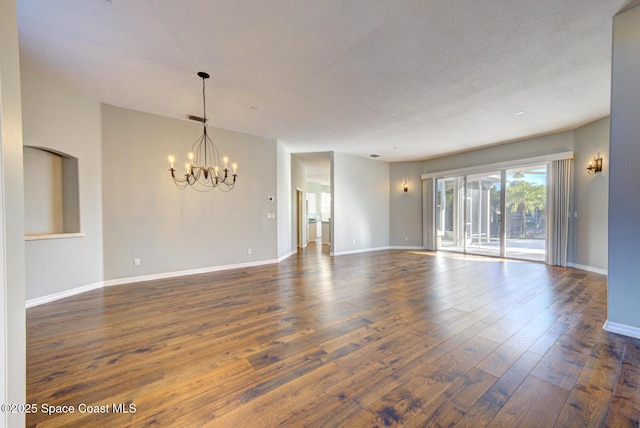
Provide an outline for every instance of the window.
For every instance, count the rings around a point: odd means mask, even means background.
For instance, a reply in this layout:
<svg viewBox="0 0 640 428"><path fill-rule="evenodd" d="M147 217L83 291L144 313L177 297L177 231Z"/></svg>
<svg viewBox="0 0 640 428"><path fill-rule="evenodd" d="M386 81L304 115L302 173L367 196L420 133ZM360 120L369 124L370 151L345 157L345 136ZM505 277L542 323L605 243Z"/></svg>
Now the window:
<svg viewBox="0 0 640 428"><path fill-rule="evenodd" d="M321 193L321 207L322 221L329 221L331 217L331 194L329 193L323 193L325 192Z"/></svg>
<svg viewBox="0 0 640 428"><path fill-rule="evenodd" d="M316 215L317 215L316 200L316 194L314 193L308 193L306 194L307 206L307 214L309 219L315 219Z"/></svg>

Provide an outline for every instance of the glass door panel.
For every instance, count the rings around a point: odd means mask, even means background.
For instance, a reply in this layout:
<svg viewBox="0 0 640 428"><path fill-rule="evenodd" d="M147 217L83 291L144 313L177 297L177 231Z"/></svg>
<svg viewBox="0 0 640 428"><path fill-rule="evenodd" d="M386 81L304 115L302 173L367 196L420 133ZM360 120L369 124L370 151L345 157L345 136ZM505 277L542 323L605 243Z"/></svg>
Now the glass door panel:
<svg viewBox="0 0 640 428"><path fill-rule="evenodd" d="M464 194L463 177L449 177L436 180L436 196L435 200L436 206L435 214L436 228L436 249L464 252L464 216L462 211Z"/></svg>
<svg viewBox="0 0 640 428"><path fill-rule="evenodd" d="M465 228L466 250L469 253L496 256L501 256L501 206L500 202L501 194L501 171L470 175L467 178L466 193Z"/></svg>
<svg viewBox="0 0 640 428"><path fill-rule="evenodd" d="M546 252L547 175L547 164L510 169L506 171L505 212L506 251L505 257L539 261L544 261Z"/></svg>

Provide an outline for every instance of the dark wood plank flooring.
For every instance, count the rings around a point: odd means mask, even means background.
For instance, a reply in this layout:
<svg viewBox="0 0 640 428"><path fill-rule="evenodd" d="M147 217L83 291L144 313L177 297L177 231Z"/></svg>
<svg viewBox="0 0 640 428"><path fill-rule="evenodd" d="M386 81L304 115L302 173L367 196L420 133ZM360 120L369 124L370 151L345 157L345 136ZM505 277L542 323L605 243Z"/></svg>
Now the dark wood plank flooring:
<svg viewBox="0 0 640 428"><path fill-rule="evenodd" d="M532 263L440 253L395 250L331 257L312 246L279 264L105 288L27 310L27 402L38 404L39 412L27 415L27 426L88 426L115 427L136 426L219 427L321 426L334 427L429 426L510 427L637 426L640 419L640 341L602 331L606 315L606 276ZM69 413L51 406L72 406L74 413ZM61 413L43 414L44 409Z"/></svg>

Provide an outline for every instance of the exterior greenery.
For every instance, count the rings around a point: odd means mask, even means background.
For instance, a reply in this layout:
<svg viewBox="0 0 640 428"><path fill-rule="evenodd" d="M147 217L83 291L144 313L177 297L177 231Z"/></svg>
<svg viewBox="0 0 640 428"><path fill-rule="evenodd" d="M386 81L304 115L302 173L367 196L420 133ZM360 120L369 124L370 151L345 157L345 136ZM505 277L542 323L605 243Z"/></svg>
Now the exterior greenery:
<svg viewBox="0 0 640 428"><path fill-rule="evenodd" d="M516 238L539 237L538 235L546 233L546 226L543 222L546 217L544 213L546 209L546 186L542 184L535 184L525 181L510 182L506 189L506 199L507 203L506 208L508 212L515 214L512 218L510 230L507 233L508 237Z"/></svg>

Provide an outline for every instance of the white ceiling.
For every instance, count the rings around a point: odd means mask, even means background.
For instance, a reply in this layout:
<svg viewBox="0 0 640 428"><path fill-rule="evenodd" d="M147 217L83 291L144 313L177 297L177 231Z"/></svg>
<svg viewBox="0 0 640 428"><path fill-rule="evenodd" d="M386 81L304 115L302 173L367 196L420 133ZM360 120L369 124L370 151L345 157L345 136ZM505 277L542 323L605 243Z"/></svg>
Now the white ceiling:
<svg viewBox="0 0 640 428"><path fill-rule="evenodd" d="M298 153L293 156L304 165L305 173L307 182L318 183L322 185L331 186L331 156L329 152L324 152L322 153Z"/></svg>
<svg viewBox="0 0 640 428"><path fill-rule="evenodd" d="M195 72L206 71L213 77L207 81L207 111L211 125L277 139L293 152L336 151L364 156L376 153L388 161L425 159L477 147L576 127L609 114L612 17L630 0L233 0L17 0L22 64L35 72L67 84L104 103L181 119L188 113L201 115L201 81Z"/></svg>

